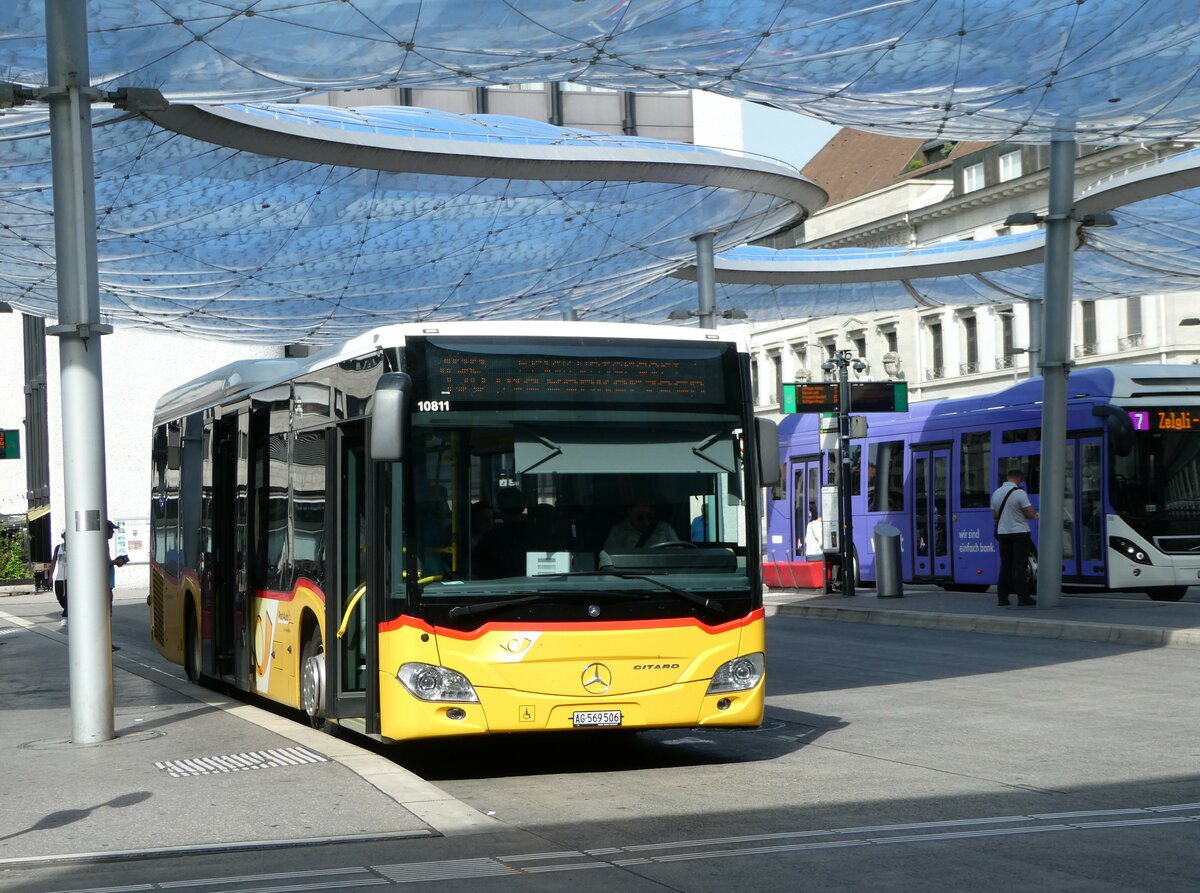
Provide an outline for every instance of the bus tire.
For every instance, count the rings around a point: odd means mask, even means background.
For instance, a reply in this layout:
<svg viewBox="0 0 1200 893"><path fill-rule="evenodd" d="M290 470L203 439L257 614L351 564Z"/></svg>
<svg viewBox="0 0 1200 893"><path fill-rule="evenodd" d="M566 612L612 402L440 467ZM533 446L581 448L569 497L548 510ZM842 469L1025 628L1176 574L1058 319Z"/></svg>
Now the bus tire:
<svg viewBox="0 0 1200 893"><path fill-rule="evenodd" d="M1154 589L1146 592L1150 599L1157 601L1179 601L1184 597L1187 591L1188 587L1184 586L1173 586Z"/></svg>
<svg viewBox="0 0 1200 893"><path fill-rule="evenodd" d="M185 617L184 654L184 665L186 676L191 683L198 683L200 678L201 654L201 646L198 627L195 612L189 600Z"/></svg>
<svg viewBox="0 0 1200 893"><path fill-rule="evenodd" d="M302 650L300 669L300 695L301 707L307 716L311 727L318 730L326 729L327 717L325 699L326 689L325 659L320 627L314 626Z"/></svg>

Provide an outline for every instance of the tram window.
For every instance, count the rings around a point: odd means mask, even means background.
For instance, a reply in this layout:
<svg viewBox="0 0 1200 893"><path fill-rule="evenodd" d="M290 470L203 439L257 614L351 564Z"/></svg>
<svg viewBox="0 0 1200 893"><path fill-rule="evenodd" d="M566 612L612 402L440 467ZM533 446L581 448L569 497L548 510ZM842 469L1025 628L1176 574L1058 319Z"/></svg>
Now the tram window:
<svg viewBox="0 0 1200 893"><path fill-rule="evenodd" d="M960 460L960 507L965 508L980 508L989 506L991 490L989 475L991 446L991 431L963 433L961 437Z"/></svg>
<svg viewBox="0 0 1200 893"><path fill-rule="evenodd" d="M1019 443L1039 442L1041 438L1041 428L1028 428L1008 430L1002 431L1001 440L1002 444Z"/></svg>
<svg viewBox="0 0 1200 893"><path fill-rule="evenodd" d="M1017 456L998 457L997 470L998 480L1004 481L1010 468L1017 468L1021 470L1026 491L1030 494L1038 494L1040 490L1040 455L1023 455Z"/></svg>
<svg viewBox="0 0 1200 893"><path fill-rule="evenodd" d="M904 442L897 440L870 444L868 448L868 511L904 511Z"/></svg>
<svg viewBox="0 0 1200 893"><path fill-rule="evenodd" d="M849 447L851 496L861 496L862 488L862 478L861 459L862 449L861 445L853 445ZM832 450L827 452L827 484L831 486L837 485L838 479L838 470L840 466L839 450Z"/></svg>

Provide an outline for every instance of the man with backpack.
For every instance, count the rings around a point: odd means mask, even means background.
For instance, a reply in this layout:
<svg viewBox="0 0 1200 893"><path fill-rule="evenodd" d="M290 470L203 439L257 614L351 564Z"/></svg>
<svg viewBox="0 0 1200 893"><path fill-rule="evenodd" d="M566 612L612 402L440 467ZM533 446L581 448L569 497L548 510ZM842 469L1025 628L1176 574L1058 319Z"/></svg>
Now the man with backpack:
<svg viewBox="0 0 1200 893"><path fill-rule="evenodd" d="M1007 472L1007 480L991 494L992 515L995 520L995 534L999 545L1000 565L997 589L999 606L1010 606L1010 594L1016 594L1018 606L1030 606L1036 603L1029 593L1028 563L1033 543L1029 521L1039 516L1022 487L1023 474L1020 468L1014 467Z"/></svg>

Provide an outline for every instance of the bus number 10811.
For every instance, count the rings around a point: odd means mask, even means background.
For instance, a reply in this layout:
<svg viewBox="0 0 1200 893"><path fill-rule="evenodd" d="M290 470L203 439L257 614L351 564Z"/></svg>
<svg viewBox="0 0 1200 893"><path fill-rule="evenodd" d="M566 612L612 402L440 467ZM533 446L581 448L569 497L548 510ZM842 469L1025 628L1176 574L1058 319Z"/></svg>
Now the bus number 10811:
<svg viewBox="0 0 1200 893"><path fill-rule="evenodd" d="M417 410L423 412L441 412L450 410L450 401L446 400L423 400L417 402Z"/></svg>

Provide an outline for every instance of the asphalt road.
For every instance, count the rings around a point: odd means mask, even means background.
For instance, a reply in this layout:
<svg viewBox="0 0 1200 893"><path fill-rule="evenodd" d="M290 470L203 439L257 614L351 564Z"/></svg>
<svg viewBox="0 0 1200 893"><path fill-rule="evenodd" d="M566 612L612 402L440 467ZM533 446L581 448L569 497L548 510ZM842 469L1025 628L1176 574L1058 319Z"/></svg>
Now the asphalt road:
<svg viewBox="0 0 1200 893"><path fill-rule="evenodd" d="M768 722L755 732L689 730L444 742L399 748L394 758L468 803L501 819L504 831L476 836L321 847L30 870L0 880L12 890L126 890L294 891L411 883L453 890L541 890L722 891L733 889L882 891L1191 890L1200 888L1200 747L1196 649L1154 649L776 617L769 622ZM114 640L132 655L150 654L144 609L120 604L114 617Z"/></svg>

